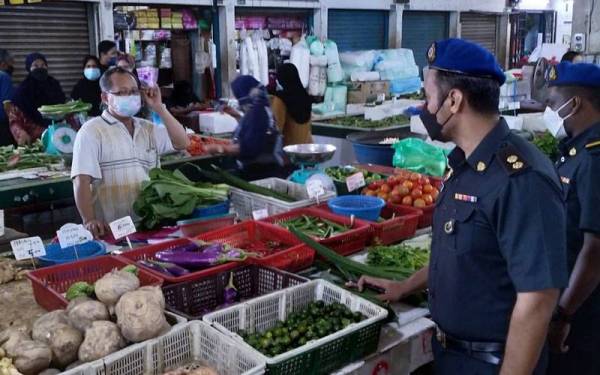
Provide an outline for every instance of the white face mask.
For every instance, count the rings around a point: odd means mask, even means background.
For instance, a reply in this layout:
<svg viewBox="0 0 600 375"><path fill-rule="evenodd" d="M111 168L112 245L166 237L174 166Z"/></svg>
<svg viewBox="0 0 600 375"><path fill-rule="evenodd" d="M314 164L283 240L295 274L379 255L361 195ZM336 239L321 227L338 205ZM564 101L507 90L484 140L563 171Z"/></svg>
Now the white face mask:
<svg viewBox="0 0 600 375"><path fill-rule="evenodd" d="M555 138L560 139L565 138L567 135L566 131L564 127L564 121L573 115L572 112L564 118L560 117L559 113L565 106L571 102L575 98L571 98L556 110L552 110L548 105L543 115L543 121L545 125L548 130Z"/></svg>

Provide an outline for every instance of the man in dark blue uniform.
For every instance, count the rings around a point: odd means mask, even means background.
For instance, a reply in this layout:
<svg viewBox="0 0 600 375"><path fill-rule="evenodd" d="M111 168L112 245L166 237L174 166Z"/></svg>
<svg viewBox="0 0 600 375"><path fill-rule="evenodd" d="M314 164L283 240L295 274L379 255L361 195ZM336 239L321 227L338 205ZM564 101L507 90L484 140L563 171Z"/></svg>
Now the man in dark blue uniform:
<svg viewBox="0 0 600 375"><path fill-rule="evenodd" d="M600 171L600 67L592 64L578 64L562 63L548 70L549 91L548 106L544 118L549 128L556 129L563 127L567 136L560 144L561 156L557 164L567 206L567 252L568 266L571 273L569 285L563 292L550 326L549 341L553 353L550 361L549 374L560 374L595 375L600 374Z"/></svg>
<svg viewBox="0 0 600 375"><path fill-rule="evenodd" d="M548 325L557 301L560 288L566 286L567 278L565 246L565 212L559 179L550 161L532 145L510 132L506 122L498 114L499 88L506 80L493 55L483 48L464 40L451 39L432 44L427 54L430 69L425 79L426 104L421 118L433 139L454 142L457 146L449 155L449 169L434 214L431 256L429 265L402 283L364 277L359 281L359 288L369 283L385 289L382 299L397 300L428 286L431 316L438 326L438 333L433 340L435 374L454 375L487 374L519 375L544 373L546 363L543 351Z"/></svg>

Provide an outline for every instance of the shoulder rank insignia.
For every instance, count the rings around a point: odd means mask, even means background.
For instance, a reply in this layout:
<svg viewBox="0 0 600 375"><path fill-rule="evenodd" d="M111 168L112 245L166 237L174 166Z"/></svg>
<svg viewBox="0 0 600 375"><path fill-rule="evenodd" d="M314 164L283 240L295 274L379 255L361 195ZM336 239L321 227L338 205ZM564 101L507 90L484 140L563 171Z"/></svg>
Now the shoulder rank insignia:
<svg viewBox="0 0 600 375"><path fill-rule="evenodd" d="M514 174L526 169L528 167L528 163L522 158L519 152L515 146L508 144L507 146L499 149L496 154L499 162L507 173L510 175Z"/></svg>
<svg viewBox="0 0 600 375"><path fill-rule="evenodd" d="M598 139L596 139L585 145L585 148L590 151L600 151L600 140Z"/></svg>

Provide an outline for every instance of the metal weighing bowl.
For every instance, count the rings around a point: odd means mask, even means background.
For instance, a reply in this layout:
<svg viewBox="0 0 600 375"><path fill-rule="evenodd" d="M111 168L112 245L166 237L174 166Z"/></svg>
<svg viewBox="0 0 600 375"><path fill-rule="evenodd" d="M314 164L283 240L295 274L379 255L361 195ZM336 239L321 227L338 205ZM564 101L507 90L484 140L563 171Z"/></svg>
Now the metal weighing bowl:
<svg viewBox="0 0 600 375"><path fill-rule="evenodd" d="M289 156L290 160L293 164L318 164L330 160L335 153L336 147L329 144L300 144L296 145L290 145L283 148L284 152Z"/></svg>

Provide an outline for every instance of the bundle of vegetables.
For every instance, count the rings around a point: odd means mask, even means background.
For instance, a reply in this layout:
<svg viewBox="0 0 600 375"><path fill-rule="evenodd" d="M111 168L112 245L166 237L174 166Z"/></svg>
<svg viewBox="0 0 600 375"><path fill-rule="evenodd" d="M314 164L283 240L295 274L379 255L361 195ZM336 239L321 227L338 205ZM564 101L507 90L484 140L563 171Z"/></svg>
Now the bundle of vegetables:
<svg viewBox="0 0 600 375"><path fill-rule="evenodd" d="M2 350L20 372L26 375L50 371L47 373L58 373L62 370L74 368L82 363L97 360L121 349L129 343L136 343L156 337L167 332L170 328L165 316L165 302L160 286L148 286L140 287L136 266L128 266L120 270L114 270L106 274L92 285L84 282L76 282L68 289L66 294L70 302L65 310L57 310L44 314L34 322L30 335L24 330L10 328L0 334L0 343Z"/></svg>
<svg viewBox="0 0 600 375"><path fill-rule="evenodd" d="M46 154L42 142L39 140L28 146L22 146L15 148L13 145L0 147L0 173L9 170L42 167L46 167L52 164L59 163L63 159L59 156Z"/></svg>
<svg viewBox="0 0 600 375"><path fill-rule="evenodd" d="M406 124L410 122L409 118L403 115L398 115L379 120L367 120L362 116L351 116L336 118L328 120L322 122L332 125L351 127L364 128L382 128L396 126Z"/></svg>
<svg viewBox="0 0 600 375"><path fill-rule="evenodd" d="M38 108L38 110L42 115L51 116L60 116L69 114L74 113L78 113L87 112L91 109L92 105L84 102L80 100L72 101L63 104L49 105L44 105Z"/></svg>
<svg viewBox="0 0 600 375"><path fill-rule="evenodd" d="M390 280L402 280L410 276L414 271L410 269L406 269L401 267L385 267L373 266L357 262L343 256L320 244L304 233L294 228L289 230L304 243L313 249L329 263L335 267L343 274L347 276L348 281L355 280L363 275L383 278Z"/></svg>
<svg viewBox="0 0 600 375"><path fill-rule="evenodd" d="M328 167L325 169L325 173L334 180L341 182L345 182L347 178L359 172L362 172L365 182L365 183L369 184L375 181L380 180L384 177L382 175L364 170L356 168L352 166L337 166L333 167Z"/></svg>
<svg viewBox="0 0 600 375"><path fill-rule="evenodd" d="M215 165L211 165L215 172L204 170L195 165L189 164L195 167L207 178L214 182L220 182L240 189L246 191L281 200L287 202L294 202L297 200L288 194L282 193L250 183L223 170Z"/></svg>
<svg viewBox="0 0 600 375"><path fill-rule="evenodd" d="M158 168L154 168L149 172L150 180L142 182L142 191L133 205L134 210L140 217L144 228L151 229L164 222L174 221L189 217L196 208L217 204L227 200L228 194L228 187L224 185L215 185L208 183L194 183L178 170L172 172Z"/></svg>
<svg viewBox="0 0 600 375"><path fill-rule="evenodd" d="M308 342L327 336L343 329L352 324L367 318L359 312L353 312L345 305L338 303L326 304L322 301L314 301L303 309L288 315L285 321L279 321L274 328L258 333L249 334L242 332L237 332L248 344L265 355L273 357L304 345Z"/></svg>
<svg viewBox="0 0 600 375"><path fill-rule="evenodd" d="M401 244L396 245L388 246L376 246L368 248L367 264L371 266L384 268L387 270L392 270L395 268L399 268L402 270L411 270L414 272L422 268L428 264L429 260L429 251L424 249Z"/></svg>
<svg viewBox="0 0 600 375"><path fill-rule="evenodd" d="M195 362L163 373L163 375L220 375L213 368L206 366L202 365L201 363Z"/></svg>
<svg viewBox="0 0 600 375"><path fill-rule="evenodd" d="M154 256L155 260L141 260L138 263L156 271L171 276L181 276L189 273L189 270L194 270L206 268L231 261L244 261L250 254L242 250L233 248L220 243L204 243L200 241L195 241L188 244L157 252Z"/></svg>
<svg viewBox="0 0 600 375"><path fill-rule="evenodd" d="M227 145L231 143L229 140L224 139L220 139L212 137L203 136L196 134L191 134L187 136L190 140L190 144L187 149L188 153L193 156L203 155L205 152L204 145L214 144L221 145Z"/></svg>
<svg viewBox="0 0 600 375"><path fill-rule="evenodd" d="M549 132L547 131L543 133L534 137L533 144L537 146L545 155L553 161L555 161L558 159L560 152L558 147L559 141Z"/></svg>
<svg viewBox="0 0 600 375"><path fill-rule="evenodd" d="M287 220L277 222L277 224L289 230L292 228L299 230L306 234L322 239L330 238L349 230L349 228L331 221L317 217L305 215L301 215L301 216Z"/></svg>

